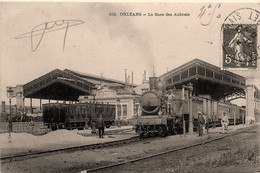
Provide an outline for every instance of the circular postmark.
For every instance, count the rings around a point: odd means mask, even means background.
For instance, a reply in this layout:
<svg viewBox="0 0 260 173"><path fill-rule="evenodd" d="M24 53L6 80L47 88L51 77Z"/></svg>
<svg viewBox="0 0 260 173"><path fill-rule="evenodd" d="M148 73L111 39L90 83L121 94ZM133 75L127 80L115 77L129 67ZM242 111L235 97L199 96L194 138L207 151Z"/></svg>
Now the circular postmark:
<svg viewBox="0 0 260 173"><path fill-rule="evenodd" d="M259 28L260 22L260 12L254 9L250 8L241 8L236 10L231 13L225 18L224 22L221 27L221 42L222 46L221 51L222 68L227 69L257 69L257 62L260 49L260 46L258 42L260 38Z"/></svg>

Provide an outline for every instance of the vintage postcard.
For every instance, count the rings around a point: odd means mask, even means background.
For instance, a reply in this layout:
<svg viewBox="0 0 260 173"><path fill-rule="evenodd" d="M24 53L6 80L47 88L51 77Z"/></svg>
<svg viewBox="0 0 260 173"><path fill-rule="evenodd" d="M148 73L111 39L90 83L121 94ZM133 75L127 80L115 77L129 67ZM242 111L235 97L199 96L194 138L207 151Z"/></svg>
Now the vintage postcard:
<svg viewBox="0 0 260 173"><path fill-rule="evenodd" d="M260 1L226 2L222 0L213 2L206 1L184 2L171 1L143 2L116 2L52 1L48 2L0 1L0 149L0 172L6 173L23 172L62 173L111 172L260 172L259 136L260 106Z"/></svg>

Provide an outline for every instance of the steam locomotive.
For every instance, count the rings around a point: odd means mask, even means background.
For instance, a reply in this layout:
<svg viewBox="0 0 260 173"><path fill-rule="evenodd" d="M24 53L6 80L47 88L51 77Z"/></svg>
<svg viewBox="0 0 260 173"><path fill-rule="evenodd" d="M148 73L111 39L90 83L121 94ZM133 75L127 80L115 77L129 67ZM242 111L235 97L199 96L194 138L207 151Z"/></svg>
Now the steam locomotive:
<svg viewBox="0 0 260 173"><path fill-rule="evenodd" d="M140 134L140 137L153 135L157 135L166 136L172 134L187 132L188 129L191 128L195 131L197 130L198 115L196 114L200 111L204 113L208 118L209 126L217 126L221 124L221 119L223 111L228 115L230 124L236 124L244 122L245 112L245 108L230 104L231 103L224 103L207 98L208 97L191 96L192 86L183 86L182 89L177 89L166 91L163 82L156 77L149 78L150 90L142 94L139 102L141 110L141 115L135 115L130 121L131 125L135 126L136 133Z"/></svg>
<svg viewBox="0 0 260 173"><path fill-rule="evenodd" d="M88 126L91 127L93 122L95 122L98 115L102 114L103 116L104 121L105 125L107 128L111 126L115 121L116 112L115 109L115 105L99 103L93 103L79 103L71 104L57 103L53 103L43 104L43 122L54 130L62 128L69 129L79 129L79 130L83 129Z"/></svg>

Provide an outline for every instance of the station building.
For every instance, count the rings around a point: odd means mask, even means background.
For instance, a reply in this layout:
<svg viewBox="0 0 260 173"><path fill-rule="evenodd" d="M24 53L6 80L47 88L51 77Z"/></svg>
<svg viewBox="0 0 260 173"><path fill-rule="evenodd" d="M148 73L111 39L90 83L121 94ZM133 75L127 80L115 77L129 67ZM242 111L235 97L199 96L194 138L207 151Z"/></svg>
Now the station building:
<svg viewBox="0 0 260 173"><path fill-rule="evenodd" d="M136 114L140 114L139 99L142 93L149 90L149 84L145 77L141 85L130 84L130 80L121 81L94 75L79 72L67 69L63 70L56 69L38 78L18 87L19 91L17 95L15 95L18 103L24 107L24 99L30 99L30 112L33 113L32 99L38 99L40 103L38 106L41 111L42 107L41 99L56 100L63 103L84 102L94 101L99 102L108 103L116 105L116 119L121 120L125 120L129 119ZM192 84L194 89L192 94L196 96L201 96L207 99L215 100L221 102L230 102L230 101L238 98L242 98L246 99L246 117L247 121L254 120L257 114L259 118L259 106L260 94L259 89L253 84L253 78L247 78L228 71L223 71L218 67L198 59L195 59L159 76L160 80L164 81L167 90L174 89L174 88L179 89L184 85ZM208 109L212 109L212 105L205 102L203 110L206 113Z"/></svg>

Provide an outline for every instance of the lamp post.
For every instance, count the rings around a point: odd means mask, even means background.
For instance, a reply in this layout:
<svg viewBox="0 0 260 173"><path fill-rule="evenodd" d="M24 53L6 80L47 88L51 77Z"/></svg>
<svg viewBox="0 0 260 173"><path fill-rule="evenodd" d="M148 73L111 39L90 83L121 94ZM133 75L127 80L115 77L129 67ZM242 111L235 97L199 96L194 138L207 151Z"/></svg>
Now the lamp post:
<svg viewBox="0 0 260 173"><path fill-rule="evenodd" d="M95 99L97 91L97 89L92 89L92 92L94 104L93 114L92 119L92 124L91 122L92 126L92 133L95 134L96 132L96 124L95 120L96 122L95 108Z"/></svg>
<svg viewBox="0 0 260 173"><path fill-rule="evenodd" d="M11 86L7 87L7 96L9 99L10 108L9 121L8 128L9 126L8 131L8 142L11 142L11 138L12 124L12 119L11 121L12 115L11 117L12 112L11 99L13 96L13 91Z"/></svg>
<svg viewBox="0 0 260 173"><path fill-rule="evenodd" d="M120 119L121 115L121 110L120 113L120 117L119 114L119 109L121 109L120 104L120 100L118 97L117 102L117 114L118 118L117 116L118 121L118 125L117 123L118 127L121 127Z"/></svg>
<svg viewBox="0 0 260 173"><path fill-rule="evenodd" d="M189 98L188 96L189 100L188 100L189 102L189 129L188 131L191 136L193 133L193 112L192 97L193 85L194 84L190 83L188 84L187 85L187 86L189 90Z"/></svg>

